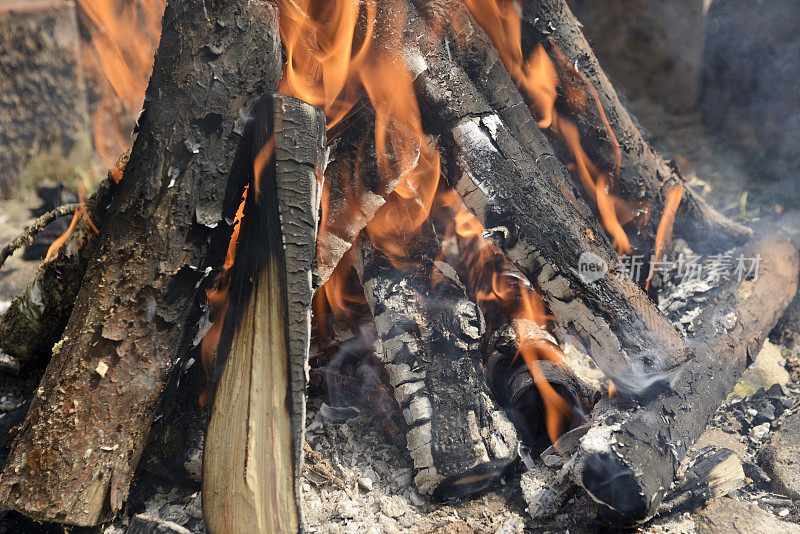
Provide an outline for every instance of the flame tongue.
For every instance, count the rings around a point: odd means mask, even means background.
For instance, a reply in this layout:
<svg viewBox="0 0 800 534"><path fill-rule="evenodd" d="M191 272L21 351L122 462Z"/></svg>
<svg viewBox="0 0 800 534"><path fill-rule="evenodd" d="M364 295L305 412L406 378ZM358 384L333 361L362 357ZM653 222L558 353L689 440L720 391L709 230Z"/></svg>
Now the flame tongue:
<svg viewBox="0 0 800 534"><path fill-rule="evenodd" d="M154 53L161 33L161 18L166 4L165 0L78 0L78 4L85 18L91 39L90 53L85 54L85 64L100 94L101 100L93 117L93 133L95 149L110 168L119 156L130 147L133 122L142 105L148 80L152 71Z"/></svg>

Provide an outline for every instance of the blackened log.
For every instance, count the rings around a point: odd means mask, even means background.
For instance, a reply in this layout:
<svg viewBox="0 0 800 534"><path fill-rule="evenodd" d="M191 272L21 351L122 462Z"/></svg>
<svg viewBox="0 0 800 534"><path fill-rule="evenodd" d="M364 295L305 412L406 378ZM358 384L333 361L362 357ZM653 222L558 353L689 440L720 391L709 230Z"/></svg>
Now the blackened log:
<svg viewBox="0 0 800 534"><path fill-rule="evenodd" d="M739 283L733 279L726 283L713 298L702 303L703 312L695 319L696 333L691 342L695 349L695 357L669 376L670 388L648 402L639 405L607 399L598 404L593 413L593 425L580 440L577 451L565 468L571 475L594 499L629 521L641 521L653 516L670 488L687 451L705 429L710 418L732 389L746 367L759 351L762 342L788 305L797 290L798 276L798 251L785 236L772 235L736 250L734 256L741 254L746 258L761 258L757 278Z"/></svg>
<svg viewBox="0 0 800 534"><path fill-rule="evenodd" d="M88 198L85 207L86 213L76 223L72 232L53 259L42 264L37 271L35 278L23 292L14 299L6 312L0 318L0 350L9 356L18 365L22 365L37 353L49 351L63 333L82 282L86 268L99 240L97 234L104 227L107 211L116 187L110 172L108 177L100 183L95 193ZM117 162L114 168L123 169L127 161L127 154Z"/></svg>
<svg viewBox="0 0 800 534"><path fill-rule="evenodd" d="M256 116L253 152L257 161L263 150L274 151L250 186L230 288L228 309L215 364L218 381L205 446L203 465L203 506L206 522L211 532L295 532L302 528L301 485L305 420L305 392L311 330L312 268L314 262L319 205L318 182L324 166L325 118L321 111L302 101L276 93L260 102Z"/></svg>
<svg viewBox="0 0 800 534"><path fill-rule="evenodd" d="M467 476L476 467L494 460L511 461L516 455L516 435L512 425L494 405L483 374L480 347L484 326L483 317L477 306L465 296L465 291L451 266L434 260L439 248L429 235L421 240L420 250L409 251L408 258L422 258L421 263L401 264L396 258L394 264L365 238L361 240L355 265L363 286L367 302L373 314L381 346L379 356L388 374L395 395L410 429L407 434L407 444L417 472L415 483L421 493L431 493L445 478ZM450 478L450 486L459 487Z"/></svg>
<svg viewBox="0 0 800 534"><path fill-rule="evenodd" d="M0 502L36 519L91 526L118 512L127 498L132 477L170 375L196 334L204 278L222 263L230 229L225 216L234 214L240 193L234 158L244 130L245 120L260 96L276 87L282 69L276 9L272 4L239 0L185 1L169 3L164 14L162 35L133 150L108 215L109 222L88 267L63 339L57 344L28 415L14 443L0 482Z"/></svg>
<svg viewBox="0 0 800 534"><path fill-rule="evenodd" d="M619 144L621 160L618 189L621 198L633 202L648 201L649 209L638 212L631 226L636 232L629 232L634 248L644 254L651 254L659 222L666 206L667 193L678 186L684 186L685 193L676 216L676 231L698 249L724 250L743 243L753 235L751 230L726 218L714 210L698 195L685 184L676 167L666 162L645 140L619 99L615 90L599 63L582 32L580 25L564 0L524 0L523 5L523 35L542 42L559 70L563 81L565 68L573 69L590 83L596 91L607 121ZM598 138L606 137L607 124L599 114L590 115L590 130L583 133Z"/></svg>
<svg viewBox="0 0 800 534"><path fill-rule="evenodd" d="M624 389L628 377L642 368L669 369L687 359L690 351L673 327L635 283L617 271L616 256L605 234L593 217L588 217L564 196L551 178L546 167L539 165L517 142L491 107L475 88L462 68L452 62L446 46L431 47L427 37L431 32L419 18L411 16L407 31L409 37L407 60L414 77L424 123L440 135L440 142L450 152L456 171L451 178L455 189L505 254L527 277L541 288L546 302L558 321L576 333L600 368ZM588 258L607 267L609 272L593 282L578 275L578 268Z"/></svg>

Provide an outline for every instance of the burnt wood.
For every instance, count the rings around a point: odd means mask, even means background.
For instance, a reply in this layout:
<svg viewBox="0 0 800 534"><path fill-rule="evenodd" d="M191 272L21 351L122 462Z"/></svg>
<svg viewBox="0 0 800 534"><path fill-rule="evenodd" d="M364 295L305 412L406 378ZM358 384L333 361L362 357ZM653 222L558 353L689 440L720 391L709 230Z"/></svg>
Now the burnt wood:
<svg viewBox="0 0 800 534"><path fill-rule="evenodd" d="M131 480L169 378L195 334L205 278L221 265L239 190L233 163L247 118L259 97L276 87L282 69L276 8L271 3L237 0L169 2L164 15L162 35L133 150L108 215L109 224L89 264L63 337L56 346L29 413L14 443L0 482L0 502L36 519L91 526L119 512L127 498Z"/></svg>
<svg viewBox="0 0 800 534"><path fill-rule="evenodd" d="M410 428L407 434L407 445L416 469L415 484L421 493L431 493L446 479L449 488L459 488L462 477L471 477L476 467L498 460L508 463L516 457L516 434L513 426L493 403L483 372L480 346L485 327L482 314L476 304L467 297L463 287L451 265L435 260L439 247L432 229L428 226L423 228L420 249L409 250L406 258L387 258L365 238L360 243L355 265L369 306L374 318L380 344L379 358L385 367L397 401ZM443 498L464 496L441 490L436 496Z"/></svg>
<svg viewBox="0 0 800 534"><path fill-rule="evenodd" d="M597 221L567 199L555 184L547 167L540 165L516 140L495 111L476 89L463 69L453 59L454 46L431 46L428 37L431 29L414 14L414 7L409 5L408 43L407 60L413 75L425 125L439 135L439 141L452 163L451 182L469 208L484 226L494 242L517 267L542 290L543 297L558 321L576 333L600 368L624 389L628 377L643 368L672 369L688 358L690 351L674 328L637 285L617 270L615 252ZM587 257L608 267L608 273L594 282L578 276L578 267Z"/></svg>
<svg viewBox="0 0 800 534"><path fill-rule="evenodd" d="M288 532L302 529L301 487L306 399L305 392L311 330L312 285L319 206L318 181L324 169L325 117L319 109L294 98L274 93L260 102L256 115L252 154L257 162L259 153L268 158L259 176L254 176L249 189L229 291L229 305L215 362L216 392L206 439L203 463L203 509L210 532Z"/></svg>
<svg viewBox="0 0 800 534"><path fill-rule="evenodd" d="M591 497L628 521L641 521L653 516L673 482L687 451L705 429L710 418L732 389L746 367L756 356L764 339L789 304L797 289L798 279L798 252L786 236L772 235L734 251L734 258L741 254L748 258L761 257L758 278L739 283L732 279L720 288L715 296L702 303L703 311L695 321L696 333L690 342L695 348L695 358L666 376L671 387L648 402L640 404L628 402L619 397L599 403L593 413L593 425L579 441L575 452L565 468L576 482L584 487Z"/></svg>
<svg viewBox="0 0 800 534"><path fill-rule="evenodd" d="M622 104L614 88L590 47L577 20L564 0L524 0L523 5L523 39L544 44L559 71L562 79L585 77L597 93L605 117L619 144L621 164L616 189L620 197L633 203L648 202L650 207L637 213L633 221L626 227L634 249L642 254L652 254L658 225L665 208L667 191L683 185L685 192L676 215L676 233L681 235L697 248L721 250L742 244L752 236L752 230L726 218L712 208L697 194L685 184L676 167L668 163L646 142L631 116ZM606 121L597 113L574 117L583 127L582 132L586 137L608 141ZM578 76L570 75L564 68L574 69Z"/></svg>

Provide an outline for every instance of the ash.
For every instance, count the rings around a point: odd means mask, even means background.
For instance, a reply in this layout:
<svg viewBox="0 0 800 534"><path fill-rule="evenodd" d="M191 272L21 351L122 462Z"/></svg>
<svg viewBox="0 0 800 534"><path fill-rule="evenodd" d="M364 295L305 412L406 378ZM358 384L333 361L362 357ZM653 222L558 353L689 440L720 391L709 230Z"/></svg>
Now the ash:
<svg viewBox="0 0 800 534"><path fill-rule="evenodd" d="M525 523L524 504L517 488L508 487L461 505L437 505L420 495L413 486L413 463L405 448L400 448L375 423L369 413L360 410L353 418L337 421L325 416L329 407L318 398L311 401L308 414L307 440L312 453L307 452L303 486L306 526L310 533L356 533L430 532L455 533L480 532L523 533Z"/></svg>

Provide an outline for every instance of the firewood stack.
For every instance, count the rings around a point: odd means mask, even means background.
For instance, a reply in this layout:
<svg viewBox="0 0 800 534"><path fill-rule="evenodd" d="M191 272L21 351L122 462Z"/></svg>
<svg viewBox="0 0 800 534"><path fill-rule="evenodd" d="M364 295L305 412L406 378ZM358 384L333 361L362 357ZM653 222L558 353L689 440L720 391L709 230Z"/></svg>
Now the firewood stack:
<svg viewBox="0 0 800 534"><path fill-rule="evenodd" d="M210 383L203 396L210 413L203 472L203 504L211 532L303 530L302 473L309 346L322 338L326 325L348 311L342 301L358 300L360 319L375 328L375 353L406 424L405 439L419 492L440 500L469 498L521 469L520 448L539 454L553 443L563 460L548 463L554 484L578 484L612 517L634 523L655 515L687 453L797 290L798 251L780 235L760 236L715 212L643 138L604 73L564 0L525 0L521 5L503 0L282 1L184 0L167 4L160 43L134 145L120 182L97 193L88 216L100 223L99 236L71 240L79 265L63 296L43 301L53 312L24 315L31 289L0 320L0 331L20 323L41 333L0 339L0 348L21 365L36 351L53 353L0 479L0 503L39 520L93 526L120 513L153 422L163 412L184 360L201 352ZM761 257L759 276L721 283L688 338L657 307L648 279L625 276L620 255L640 255L656 261L670 250L673 235L696 251ZM567 342L580 346L608 378L599 388L587 383L567 363L562 348ZM43 268L35 284L50 288L52 273ZM586 276L587 263L599 269L599 276ZM51 348L40 342L61 336Z"/></svg>

